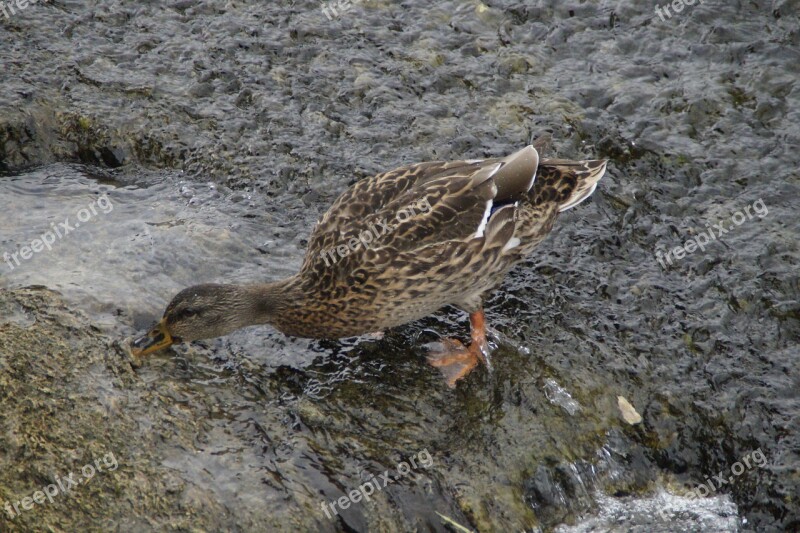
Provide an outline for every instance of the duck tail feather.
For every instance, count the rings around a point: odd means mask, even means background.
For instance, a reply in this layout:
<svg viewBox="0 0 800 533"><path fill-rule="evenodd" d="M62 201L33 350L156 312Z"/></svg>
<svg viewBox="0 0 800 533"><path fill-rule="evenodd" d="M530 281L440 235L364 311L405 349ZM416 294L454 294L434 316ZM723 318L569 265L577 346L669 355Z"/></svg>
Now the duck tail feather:
<svg viewBox="0 0 800 533"><path fill-rule="evenodd" d="M591 195L595 190L599 181L605 173L608 160L589 160L577 162L569 168L563 168L561 169L573 175L576 181L575 187L570 193L566 200L559 204L559 212L562 212L578 205Z"/></svg>

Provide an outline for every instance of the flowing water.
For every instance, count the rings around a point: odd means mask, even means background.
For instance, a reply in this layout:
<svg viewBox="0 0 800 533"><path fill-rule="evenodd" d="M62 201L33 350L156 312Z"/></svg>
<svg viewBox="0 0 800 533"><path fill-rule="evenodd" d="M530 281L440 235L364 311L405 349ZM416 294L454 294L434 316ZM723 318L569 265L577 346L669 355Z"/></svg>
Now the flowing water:
<svg viewBox="0 0 800 533"><path fill-rule="evenodd" d="M800 6L797 1L702 2L668 13L639 0L568 2L354 2L334 13L315 2L221 2L190 0L164 4L50 2L33 4L0 23L0 170L0 435L0 531L80 530L381 531L453 531L452 522L477 531L790 531L800 529L800 371L800 279L797 149L800 145ZM467 317L451 308L374 338L321 341L287 338L264 325L135 361L125 352L126 339L152 325L175 292L196 282L266 282L292 274L300 266L312 225L342 190L365 175L417 160L498 156L513 151L544 130L553 133L555 156L610 158L609 170L591 200L560 217L552 234L486 303L494 335L493 371L478 368L452 392L425 362L424 344L443 335L465 337ZM5 508L111 452L120 465L85 481L71 493L13 514Z"/></svg>
<svg viewBox="0 0 800 533"><path fill-rule="evenodd" d="M2 221L3 249L12 252L36 239L53 241L49 247L42 244L39 252L6 259L3 279L10 286L43 285L59 291L98 320L109 323L119 323L114 317L122 313L132 318L134 328L144 328L163 312L165 297L198 280L211 280L222 277L240 282L265 280L252 278L259 270L275 276L290 275L299 267L303 251L292 244L297 233L285 219L286 213L275 214L251 193L222 191L214 183L195 183L174 174L156 176L126 185L115 180L113 175L79 165L57 164L23 175L5 177L0 192L15 214Z"/></svg>
<svg viewBox="0 0 800 533"><path fill-rule="evenodd" d="M170 296L194 282L229 280L245 282L290 275L301 264L307 220L292 224L289 210L276 212L248 191L232 191L223 186L187 181L179 174L142 175L127 185L109 172L78 165L57 164L0 180L0 194L14 210L2 223L3 250L14 250L37 239L54 241L26 260L20 256L6 263L2 283L7 288L41 285L60 292L69 306L82 311L112 339L122 339L156 321ZM428 451L427 424L446 416L429 405L422 420L417 419L419 404L392 391L383 391L383 380L402 381L404 372L429 387L442 389L435 372L423 365L422 350L412 348L413 356L401 355L433 329L458 331L458 325L443 315L441 320L420 324L382 340L336 343L286 339L268 327L252 328L197 347L179 347L177 359L154 357L136 371L143 382L170 382L162 393L175 402L206 405L203 447L190 453L170 442L149 449L160 457L160 467L179 475L184 483L210 487L215 505L234 513L254 505L279 516L281 494L321 493L319 504L334 500L347 492L329 464L336 456L319 449L312 421L330 409L330 397L346 402L333 410L351 427L353 410L361 411L365 397L384 396L381 406L362 419L371 426L364 436L414 421L413 438ZM603 438L592 438L597 455L592 461L565 462L557 467L557 475L537 469L530 481L530 504L552 523L597 505L586 522L557 528L561 531L594 531L610 527L639 528L649 531L738 530L737 506L725 494L706 499L689 499L664 492L662 480L654 483L662 491L655 496L612 499L596 489L608 481L631 474L614 457ZM533 365L533 388L541 398L528 400L551 405L552 416L569 420L579 414L598 424L597 417L551 376L552 369L530 357L531 343L517 342L501 333L500 361L510 349ZM562 425L559 431L549 426L552 453L561 454L572 446L567 441L587 438L587 428L575 429ZM128 395L105 382L98 400L110 406ZM361 476L379 473L393 465L362 459ZM404 510L417 516L430 515L432 507L422 501ZM506 331L517 331L512 313L493 322ZM271 470L285 479L266 491L263 486ZM126 398L127 409L150 414L147 404L134 405ZM503 404L479 409L502 416L507 409ZM433 468L442 468L444 459L433 452ZM348 405L353 382L360 397ZM304 427L303 417L311 417L312 428ZM521 442L514 438L505 446L515 447ZM284 372L299 373L287 382ZM586 454L593 444L577 446ZM21 320L11 313L4 321ZM285 427L275 435L277 421ZM301 204L297 212L309 214Z"/></svg>

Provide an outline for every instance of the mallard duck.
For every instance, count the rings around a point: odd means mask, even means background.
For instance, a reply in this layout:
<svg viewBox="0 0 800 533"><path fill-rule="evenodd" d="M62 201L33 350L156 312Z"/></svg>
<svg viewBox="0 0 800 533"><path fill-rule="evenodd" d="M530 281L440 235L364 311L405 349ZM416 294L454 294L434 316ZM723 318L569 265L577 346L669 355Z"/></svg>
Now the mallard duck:
<svg viewBox="0 0 800 533"><path fill-rule="evenodd" d="M162 319L150 332L131 343L134 355L143 356L176 343L222 336L249 325L269 324L289 336L335 339L382 331L429 315L449 304L469 312L472 342L467 346L448 338L429 352L428 362L440 370L451 388L481 361L486 363L489 350L482 304L486 295L500 284L509 270L524 258L548 235L559 213L576 206L593 193L606 168L607 160L541 160L535 143L503 158L419 163L399 168L357 182L338 198L313 229L302 267L296 275L279 281L249 285L201 284L180 291L167 306Z"/></svg>

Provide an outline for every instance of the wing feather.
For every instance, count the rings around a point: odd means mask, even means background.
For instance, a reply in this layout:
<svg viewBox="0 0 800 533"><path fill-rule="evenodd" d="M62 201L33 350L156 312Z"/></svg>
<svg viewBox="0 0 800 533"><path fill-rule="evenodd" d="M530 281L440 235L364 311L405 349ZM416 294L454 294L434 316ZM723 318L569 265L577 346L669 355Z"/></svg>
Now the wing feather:
<svg viewBox="0 0 800 533"><path fill-rule="evenodd" d="M377 272L399 254L418 253L424 248L455 241L462 242L484 237L488 246L502 248L513 238L515 202L530 191L535 180L539 157L536 150L529 146L505 158L480 161L428 162L399 168L356 183L337 199L312 232L303 268L316 270L318 277L337 279L348 278L363 272Z"/></svg>

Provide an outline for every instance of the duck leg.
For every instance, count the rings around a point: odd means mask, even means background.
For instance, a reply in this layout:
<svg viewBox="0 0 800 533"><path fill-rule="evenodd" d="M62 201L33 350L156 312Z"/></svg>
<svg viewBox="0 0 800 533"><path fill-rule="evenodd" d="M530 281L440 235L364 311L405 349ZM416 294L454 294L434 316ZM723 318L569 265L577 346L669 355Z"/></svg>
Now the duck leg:
<svg viewBox="0 0 800 533"><path fill-rule="evenodd" d="M430 354L427 359L429 364L439 369L442 373L449 387L454 388L457 380L466 376L481 361L488 366L489 345L486 337L485 318L484 311L481 309L470 314L471 336L472 341L468 348L456 339L445 338L430 349Z"/></svg>

